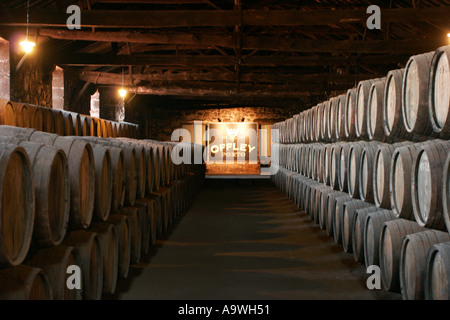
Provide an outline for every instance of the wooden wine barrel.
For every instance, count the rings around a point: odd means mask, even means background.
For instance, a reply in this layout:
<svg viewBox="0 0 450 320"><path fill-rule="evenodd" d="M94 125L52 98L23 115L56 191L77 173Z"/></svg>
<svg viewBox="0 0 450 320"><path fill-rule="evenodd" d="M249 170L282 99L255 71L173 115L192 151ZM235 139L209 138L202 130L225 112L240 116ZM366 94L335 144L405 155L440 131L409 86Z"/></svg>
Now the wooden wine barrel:
<svg viewBox="0 0 450 320"><path fill-rule="evenodd" d="M126 138L119 138L113 140L120 141L123 145L127 145L135 149L135 165L137 172L136 171L137 177L137 183L136 198L141 199L145 197L147 185L149 184L148 179L148 172L149 167L148 162L147 151L144 144L137 140Z"/></svg>
<svg viewBox="0 0 450 320"><path fill-rule="evenodd" d="M125 280L128 276L130 264L131 252L131 248L132 242L131 238L132 232L128 229L130 228L127 216L119 214L112 214L108 219L106 223L112 224L115 228L118 246L118 277Z"/></svg>
<svg viewBox="0 0 450 320"><path fill-rule="evenodd" d="M24 141L19 139L0 136L1 143L8 143L20 146L24 149L29 157L33 172L35 199L35 217L33 233L33 237L37 245L41 247L53 246L61 243L65 235L69 218L70 200L69 174L67 157L63 151L59 149L39 143ZM35 132L33 135L37 133L47 135L41 132Z"/></svg>
<svg viewBox="0 0 450 320"><path fill-rule="evenodd" d="M337 98L337 102L335 106L335 130L334 128L335 135L334 140L337 141L341 141L345 140L345 106L346 96L345 94L343 95L339 95Z"/></svg>
<svg viewBox="0 0 450 320"><path fill-rule="evenodd" d="M176 219L180 216L181 212L181 204L180 195L181 183L177 180L173 180L170 184L169 186L171 190L170 192L171 196L171 203L173 219L175 220ZM296 187L294 195L294 199L295 203L296 203L298 196L297 185L299 184L295 183Z"/></svg>
<svg viewBox="0 0 450 320"><path fill-rule="evenodd" d="M166 158L166 154L162 145L157 145L158 149L160 161L159 163L160 167L159 169L160 171L160 186L165 186L167 182L166 177L167 170L166 167L166 162L167 164Z"/></svg>
<svg viewBox="0 0 450 320"><path fill-rule="evenodd" d="M103 284L103 263L99 239L96 233L83 230L76 230L69 233L63 242L63 245L73 247L77 250L79 257L79 266L81 270L82 278L83 299L88 300L101 300Z"/></svg>
<svg viewBox="0 0 450 320"><path fill-rule="evenodd" d="M320 138L321 126L320 116L321 112L323 109L323 104L321 103L316 106L312 107L311 110L309 122L309 126L308 131L309 141L313 142L317 142Z"/></svg>
<svg viewBox="0 0 450 320"><path fill-rule="evenodd" d="M40 108L41 112L42 112L43 130L44 131L48 133L55 133L55 127L54 118L52 113L52 109L46 108Z"/></svg>
<svg viewBox="0 0 450 320"><path fill-rule="evenodd" d="M450 281L449 283L450 275L450 242L446 242L433 245L429 251L427 257L425 273L425 299L430 300L450 300Z"/></svg>
<svg viewBox="0 0 450 320"><path fill-rule="evenodd" d="M381 273L381 277L383 288L388 291L393 292L400 293L400 276L399 278L400 270L399 268L400 264L400 256L403 240L408 235L420 232L426 231L427 229L419 226L417 223L409 220L401 219L394 219L383 224L380 237L379 258Z"/></svg>
<svg viewBox="0 0 450 320"><path fill-rule="evenodd" d="M450 241L450 236L447 232L443 232L435 230L429 230L427 231L411 234L406 236L403 241L400 256L400 285L402 297L405 300L420 300L424 299L425 294L425 278L427 254L433 245Z"/></svg>
<svg viewBox="0 0 450 320"><path fill-rule="evenodd" d="M51 287L47 276L42 269L24 265L21 265L0 270L0 300L52 300L53 298Z"/></svg>
<svg viewBox="0 0 450 320"><path fill-rule="evenodd" d="M109 151L111 155L111 163L113 171L112 192L111 213L118 213L124 204L126 191L126 174L125 155L122 149L115 147L108 147Z"/></svg>
<svg viewBox="0 0 450 320"><path fill-rule="evenodd" d="M305 213L311 217L312 210L311 195L311 188L315 186L322 185L322 184L317 181L313 180L310 180L305 182Z"/></svg>
<svg viewBox="0 0 450 320"><path fill-rule="evenodd" d="M108 138L112 138L113 137L113 133L112 122L108 120L105 120L106 130L106 135Z"/></svg>
<svg viewBox="0 0 450 320"><path fill-rule="evenodd" d="M82 115L80 115L80 121L81 127L80 136L90 136L91 130L89 124L89 122L86 116Z"/></svg>
<svg viewBox="0 0 450 320"><path fill-rule="evenodd" d="M431 63L435 52L430 52L428 53L412 56L407 63L403 80L402 91L402 115L404 124L407 132L424 136L428 136L435 135L429 119L429 113L428 106L429 98L428 94L429 86L429 78L431 67Z"/></svg>
<svg viewBox="0 0 450 320"><path fill-rule="evenodd" d="M336 143L338 144L334 144L331 148L330 170L330 185L333 189L338 190L340 190L339 183L339 175L340 169L339 171L340 161L340 151L342 147L342 143Z"/></svg>
<svg viewBox="0 0 450 320"><path fill-rule="evenodd" d="M328 141L328 137L330 136L329 119L331 110L331 101L327 101L325 102L324 103L323 112L321 116L322 123L321 130L322 128L321 135L321 141Z"/></svg>
<svg viewBox="0 0 450 320"><path fill-rule="evenodd" d="M342 239L342 245L345 253L353 253L352 240L352 233L354 226L354 217L356 210L370 207L375 208L375 206L363 201L355 199L351 201L343 203L343 212L341 221Z"/></svg>
<svg viewBox="0 0 450 320"><path fill-rule="evenodd" d="M418 144L412 144L396 148L394 151L391 162L390 177L390 182L391 206L395 215L399 218L410 220L414 220L413 206L412 201L411 185L413 169L413 162L418 151Z"/></svg>
<svg viewBox="0 0 450 320"><path fill-rule="evenodd" d="M80 114L74 113L72 113L73 127L74 128L73 135L78 136L83 136L83 125L82 123Z"/></svg>
<svg viewBox="0 0 450 320"><path fill-rule="evenodd" d="M303 131L303 139L302 139L305 143L308 142L309 142L310 138L309 134L310 124L311 126L310 119L312 110L311 109L307 109L309 110L304 111L303 124L304 122Z"/></svg>
<svg viewBox="0 0 450 320"><path fill-rule="evenodd" d="M157 223L156 210L156 204L154 199L144 198L139 201L145 202L147 205L147 214L149 238L149 246L151 247L155 245L156 244L157 234L157 228L156 221Z"/></svg>
<svg viewBox="0 0 450 320"><path fill-rule="evenodd" d="M356 137L356 125L355 114L357 98L357 90L355 88L348 90L346 96L344 113L345 115L345 123L344 121L345 135L346 139L351 140L355 139Z"/></svg>
<svg viewBox="0 0 450 320"><path fill-rule="evenodd" d="M24 121L24 113L27 113L27 108L25 107L27 106L22 103L9 102L12 106L8 106L8 108L12 108L12 112L15 120L11 120L7 119L7 122L11 122L9 124L5 122L5 125L8 125L20 127L24 127L24 128L28 127L28 121ZM3 103L7 104L8 102L9 101L3 100L4 101ZM26 116L27 120L28 120L28 113Z"/></svg>
<svg viewBox="0 0 450 320"><path fill-rule="evenodd" d="M28 110L27 105L23 104L20 104L17 110L18 111L16 114L16 126L19 126L25 128L29 128L30 126L30 122Z"/></svg>
<svg viewBox="0 0 450 320"><path fill-rule="evenodd" d="M169 146L166 144L162 146L166 156L165 159L166 177L166 181L165 185L168 185L170 182L172 178L172 165L173 163L171 159L171 151L170 146Z"/></svg>
<svg viewBox="0 0 450 320"><path fill-rule="evenodd" d="M344 208L344 204L347 202L352 201L356 201L356 199L353 199L349 196L342 196L344 197L339 197L335 198L334 211L332 207L332 217L331 215L333 230L333 234L334 242L337 244L342 244L342 220Z"/></svg>
<svg viewBox="0 0 450 320"><path fill-rule="evenodd" d="M370 89L368 102L367 119L367 131L369 140L373 140L385 142L389 142L385 133L384 128L383 116L384 102L384 95L386 83L386 78L382 78L373 82Z"/></svg>
<svg viewBox="0 0 450 320"><path fill-rule="evenodd" d="M364 248L365 266L368 267L372 265L379 265L379 246L381 231L382 227L385 222L390 221L397 218L391 210L382 209L384 210L372 212L368 214L365 220L364 229Z"/></svg>
<svg viewBox="0 0 450 320"><path fill-rule="evenodd" d="M326 229L328 236L333 237L334 237L334 224L336 205L336 200L341 197L346 197L347 199L351 199L351 197L346 193L339 191L335 193L331 193L327 195L327 208L328 212L326 218Z"/></svg>
<svg viewBox="0 0 450 320"><path fill-rule="evenodd" d="M142 240L140 221L139 217L138 208L134 207L125 207L121 210L120 214L126 216L128 220L128 226L129 226L128 230L131 234L131 241L130 260L130 264L133 265L139 263L141 258L141 250L142 252L141 245L142 245L141 238Z"/></svg>
<svg viewBox="0 0 450 320"><path fill-rule="evenodd" d="M30 127L36 130L40 131L44 131L44 122L43 124L44 119L42 109L36 106L28 105L27 106L27 110L29 115Z"/></svg>
<svg viewBox="0 0 450 320"><path fill-rule="evenodd" d="M346 143L341 146L340 150L339 159L339 165L336 167L339 169L338 176L339 190L343 192L347 192L348 190L348 176L347 172L349 160L349 155L351 147L351 143Z"/></svg>
<svg viewBox="0 0 450 320"><path fill-rule="evenodd" d="M354 260L363 264L365 260L364 255L364 232L365 220L369 213L384 210L373 206L367 206L369 207L364 207L355 211L353 215L353 220L351 232L352 245L352 249Z"/></svg>
<svg viewBox="0 0 450 320"><path fill-rule="evenodd" d="M450 64L450 46L445 46L437 49L432 59L431 64L428 93L429 91L429 118L433 129L442 139L446 139L450 138L450 115L449 111L450 107L450 92L449 88L450 80L450 72L449 68Z"/></svg>
<svg viewBox="0 0 450 320"><path fill-rule="evenodd" d="M155 192L154 193L160 196L161 196L161 213L163 220L163 232L167 231L168 229L171 225L173 221L172 211L171 204L171 198L170 187L169 189L167 185L166 187L162 187Z"/></svg>
<svg viewBox="0 0 450 320"><path fill-rule="evenodd" d="M79 266L80 264L78 253L74 248L75 247L59 245L50 248L40 249L31 259L26 262L27 265L42 269L48 277L49 284L51 288L54 300L82 300L83 296L82 292L83 288L77 289L68 289L67 282L68 278L71 274L67 273L68 267L74 265Z"/></svg>
<svg viewBox="0 0 450 320"><path fill-rule="evenodd" d="M56 109L51 109L54 125L54 133L62 136L66 134L65 133L64 128L65 128L64 119L63 115L61 111Z"/></svg>
<svg viewBox="0 0 450 320"><path fill-rule="evenodd" d="M102 262L103 266L103 286L102 290L103 294L112 294L115 292L118 276L119 254L118 242L116 230L114 225L110 223L101 222L97 222L92 225L90 229L91 232L95 232L97 234L100 246Z"/></svg>
<svg viewBox="0 0 450 320"><path fill-rule="evenodd" d="M105 221L107 220L111 210L113 187L113 169L110 151L106 147L98 146L93 146L93 155L95 166L95 189L94 212L94 219L97 221Z"/></svg>
<svg viewBox="0 0 450 320"><path fill-rule="evenodd" d="M102 136L101 137L105 138L109 138L108 134L107 125L107 120L101 119L99 119L101 131Z"/></svg>
<svg viewBox="0 0 450 320"><path fill-rule="evenodd" d="M67 155L69 162L69 171L71 196L70 199L71 206L69 223L72 229L87 229L91 223L94 209L95 193L95 165L92 146L87 142L80 140L76 137L57 137L54 141L53 146L62 149Z"/></svg>
<svg viewBox="0 0 450 320"><path fill-rule="evenodd" d="M376 142L373 142L363 148L360 158L360 161L358 177L359 185L359 196L361 200L371 203L374 203L373 180L373 176L375 164L375 159L376 153L379 147L380 147L380 143Z"/></svg>
<svg viewBox="0 0 450 320"><path fill-rule="evenodd" d="M109 139L105 140L99 140L106 145L119 148L123 150L125 158L126 177L125 200L124 204L130 206L134 205L135 199L136 201L138 178L136 152L134 147L128 144L113 140Z"/></svg>
<svg viewBox="0 0 450 320"><path fill-rule="evenodd" d="M164 220L162 208L163 204L162 205L162 200L163 200L161 196L156 194L151 194L145 198L146 200L153 201L154 203L155 228L156 236L156 237L160 237L163 233L163 220Z"/></svg>
<svg viewBox="0 0 450 320"><path fill-rule="evenodd" d="M319 196L319 206L318 213L319 227L323 230L327 230L328 210L328 197L330 194L334 194L340 192L335 190L331 188L327 188L322 190L321 189Z"/></svg>
<svg viewBox="0 0 450 320"><path fill-rule="evenodd" d="M355 129L356 137L363 139L368 139L368 131L367 124L369 104L370 103L369 96L372 84L379 79L371 79L369 80L365 80L358 83L357 89L355 111Z"/></svg>
<svg viewBox="0 0 450 320"><path fill-rule="evenodd" d="M156 170L155 155L153 151L152 146L146 143L142 144L142 145L145 151L146 167L146 184L145 191L146 189L146 194L151 194L149 193L153 191L155 182L155 175L157 171Z"/></svg>
<svg viewBox="0 0 450 320"><path fill-rule="evenodd" d="M356 199L359 198L359 177L361 160L361 156L364 148L370 145L369 142L361 141L360 142L352 143L349 150L347 166L347 181L348 191L351 196Z"/></svg>
<svg viewBox="0 0 450 320"><path fill-rule="evenodd" d="M138 180L137 189L137 198L140 199L144 197L145 197L146 192L147 176L147 162L145 150L143 147L137 144L134 144L134 146L136 153L137 176Z"/></svg>
<svg viewBox="0 0 450 320"><path fill-rule="evenodd" d="M111 134L113 138L117 138L118 134L118 131L117 122L112 121L111 124L111 132L112 130Z"/></svg>
<svg viewBox="0 0 450 320"><path fill-rule="evenodd" d="M23 147L9 144L1 143L0 154L0 191L2 207L1 212L0 245L0 266L17 266L23 262L29 249L32 237L35 214L35 198L32 167L26 151Z"/></svg>
<svg viewBox="0 0 450 320"><path fill-rule="evenodd" d="M118 137L125 137L125 127L126 125L122 123L120 123L118 127Z"/></svg>
<svg viewBox="0 0 450 320"><path fill-rule="evenodd" d="M169 218L168 201L167 194L163 186L154 193L151 194L157 197L157 201L156 206L158 206L158 201L159 203L159 209L160 218L159 220L161 225L158 227L160 230L159 236L160 235L165 232L166 232L169 226Z"/></svg>
<svg viewBox="0 0 450 320"><path fill-rule="evenodd" d="M310 135L311 135L310 141L313 142L318 142L323 140L323 138L322 134L324 129L323 128L323 120L322 120L324 112L325 106L325 102L322 102L312 108L311 117Z"/></svg>
<svg viewBox="0 0 450 320"><path fill-rule="evenodd" d="M329 110L328 119L327 117L328 125L327 123L328 129L328 141L335 141L336 139L336 131L337 111L338 109L339 97L334 97L330 99Z"/></svg>
<svg viewBox="0 0 450 320"><path fill-rule="evenodd" d="M16 117L14 108L13 103L7 100L1 99L0 100L0 124L3 125L16 126Z"/></svg>
<svg viewBox="0 0 450 320"><path fill-rule="evenodd" d="M60 149L54 147L41 144L24 141L18 144L25 149L29 157L33 170L35 201L34 237L40 247L56 246L62 242L65 236L69 220L70 206L70 195L69 172L68 160L66 154Z"/></svg>
<svg viewBox="0 0 450 320"><path fill-rule="evenodd" d="M298 201L299 209L300 207L303 211L305 208L305 197L304 195L305 185L307 181L310 181L310 179L304 176L300 176L298 182L299 183L298 190Z"/></svg>
<svg viewBox="0 0 450 320"><path fill-rule="evenodd" d="M444 165L442 195L442 203L444 219L445 221L447 230L450 230L450 196L449 198L450 190L450 154L449 154Z"/></svg>
<svg viewBox="0 0 450 320"><path fill-rule="evenodd" d="M96 118L92 117L91 120L91 127L90 125L91 132L91 136L98 137L102 137L102 130L101 119Z"/></svg>
<svg viewBox="0 0 450 320"><path fill-rule="evenodd" d="M391 175L391 162L395 149L405 145L411 144L411 142L403 142L405 143L389 144L380 144L377 149L374 160L373 177L373 192L374 202L376 206L382 208L387 209L391 209L390 179Z"/></svg>
<svg viewBox="0 0 450 320"><path fill-rule="evenodd" d="M303 143L304 141L304 118L305 114L306 113L302 112L299 115L298 119L297 117L297 127L299 140L298 141L299 143Z"/></svg>
<svg viewBox="0 0 450 320"><path fill-rule="evenodd" d="M321 185L314 186L311 191L311 205L312 203L311 210L311 219L315 221L316 224L319 224L319 220L320 206L320 192L323 190L331 190L331 188L330 187L323 184L319 184Z"/></svg>
<svg viewBox="0 0 450 320"><path fill-rule="evenodd" d="M322 179L323 183L329 185L327 186L331 186L331 167L332 151L334 144L327 144L323 149L323 158L322 169L323 177Z"/></svg>
<svg viewBox="0 0 450 320"><path fill-rule="evenodd" d="M64 119L64 135L66 136L70 136L74 135L74 131L72 115L71 113L65 111L61 111Z"/></svg>
<svg viewBox="0 0 450 320"><path fill-rule="evenodd" d="M442 203L443 175L444 166L448 155L450 151L450 141L437 140L427 142L420 145L413 164L412 183L412 198L413 210L415 219L420 226L441 230L446 229Z"/></svg>
<svg viewBox="0 0 450 320"><path fill-rule="evenodd" d="M293 133L293 143L299 143L299 137L298 122L299 114L297 114L293 116L293 129L292 127Z"/></svg>
<svg viewBox="0 0 450 320"><path fill-rule="evenodd" d="M386 80L383 104L383 125L386 136L390 139L401 139L407 137L407 132L403 121L402 110L402 86L405 69L399 69L397 70L393 70L388 73Z"/></svg>
<svg viewBox="0 0 450 320"><path fill-rule="evenodd" d="M146 202L141 200L136 201L134 207L137 208L137 211L139 222L141 238L141 254L144 255L148 254L150 246L150 216L149 209Z"/></svg>

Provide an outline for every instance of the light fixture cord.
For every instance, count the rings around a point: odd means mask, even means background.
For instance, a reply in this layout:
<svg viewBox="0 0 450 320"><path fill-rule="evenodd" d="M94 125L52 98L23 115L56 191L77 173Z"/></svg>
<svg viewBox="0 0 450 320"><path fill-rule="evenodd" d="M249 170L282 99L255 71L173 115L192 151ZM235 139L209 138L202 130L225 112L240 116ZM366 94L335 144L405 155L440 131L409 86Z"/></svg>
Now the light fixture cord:
<svg viewBox="0 0 450 320"><path fill-rule="evenodd" d="M26 39L28 42L29 26L29 0L27 0L27 28L26 35Z"/></svg>

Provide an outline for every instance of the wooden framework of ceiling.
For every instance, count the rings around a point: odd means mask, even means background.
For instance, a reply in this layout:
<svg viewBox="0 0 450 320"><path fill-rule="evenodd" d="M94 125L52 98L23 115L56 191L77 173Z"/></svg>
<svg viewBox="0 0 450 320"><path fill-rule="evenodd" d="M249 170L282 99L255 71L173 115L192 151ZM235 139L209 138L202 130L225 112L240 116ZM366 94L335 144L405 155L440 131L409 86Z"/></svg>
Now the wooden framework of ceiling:
<svg viewBox="0 0 450 320"><path fill-rule="evenodd" d="M256 1L228 0L89 0L72 1L30 0L30 35L38 39L40 55L46 62L77 70L82 81L107 86L121 86L123 71L125 84L132 92L198 101L209 105L213 102L238 104L275 105L291 104L301 100L314 103L352 87L360 80L385 76L389 70L403 67L411 55L427 52L449 43L446 35L450 30L450 0L380 1L382 30L369 30L366 26L368 1L336 0L260 0ZM10 37L19 29L24 32L26 25L26 0L3 0L0 6L0 35ZM82 10L82 30L67 30L66 25L66 7L76 3Z"/></svg>

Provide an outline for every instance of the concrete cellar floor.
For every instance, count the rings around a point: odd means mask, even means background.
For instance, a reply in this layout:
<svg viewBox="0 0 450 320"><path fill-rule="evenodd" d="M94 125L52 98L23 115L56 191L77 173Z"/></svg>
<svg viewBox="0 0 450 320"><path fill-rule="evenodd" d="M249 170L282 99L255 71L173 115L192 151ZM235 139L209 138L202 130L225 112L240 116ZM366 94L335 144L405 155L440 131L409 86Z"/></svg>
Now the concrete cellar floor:
<svg viewBox="0 0 450 320"><path fill-rule="evenodd" d="M327 300L362 299L367 300L400 299L400 294L392 294L382 290L369 290L366 286L367 275L364 267L353 260L353 256L346 253L313 222L267 180L225 180L207 179L190 210L177 220L165 237L159 240L156 247L137 265L131 266L129 279L119 280L116 294L110 299L207 300L262 300L266 299L297 300Z"/></svg>

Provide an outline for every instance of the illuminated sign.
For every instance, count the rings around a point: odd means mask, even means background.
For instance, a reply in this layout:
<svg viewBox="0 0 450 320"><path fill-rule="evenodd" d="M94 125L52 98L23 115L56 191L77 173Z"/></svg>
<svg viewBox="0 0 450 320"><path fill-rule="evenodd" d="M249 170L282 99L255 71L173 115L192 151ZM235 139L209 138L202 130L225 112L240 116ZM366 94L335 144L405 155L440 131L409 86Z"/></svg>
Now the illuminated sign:
<svg viewBox="0 0 450 320"><path fill-rule="evenodd" d="M208 144L208 157L207 162L212 163L212 162L219 163L225 162L226 163L257 163L258 159L258 125L255 123L209 123L208 126L207 136Z"/></svg>

